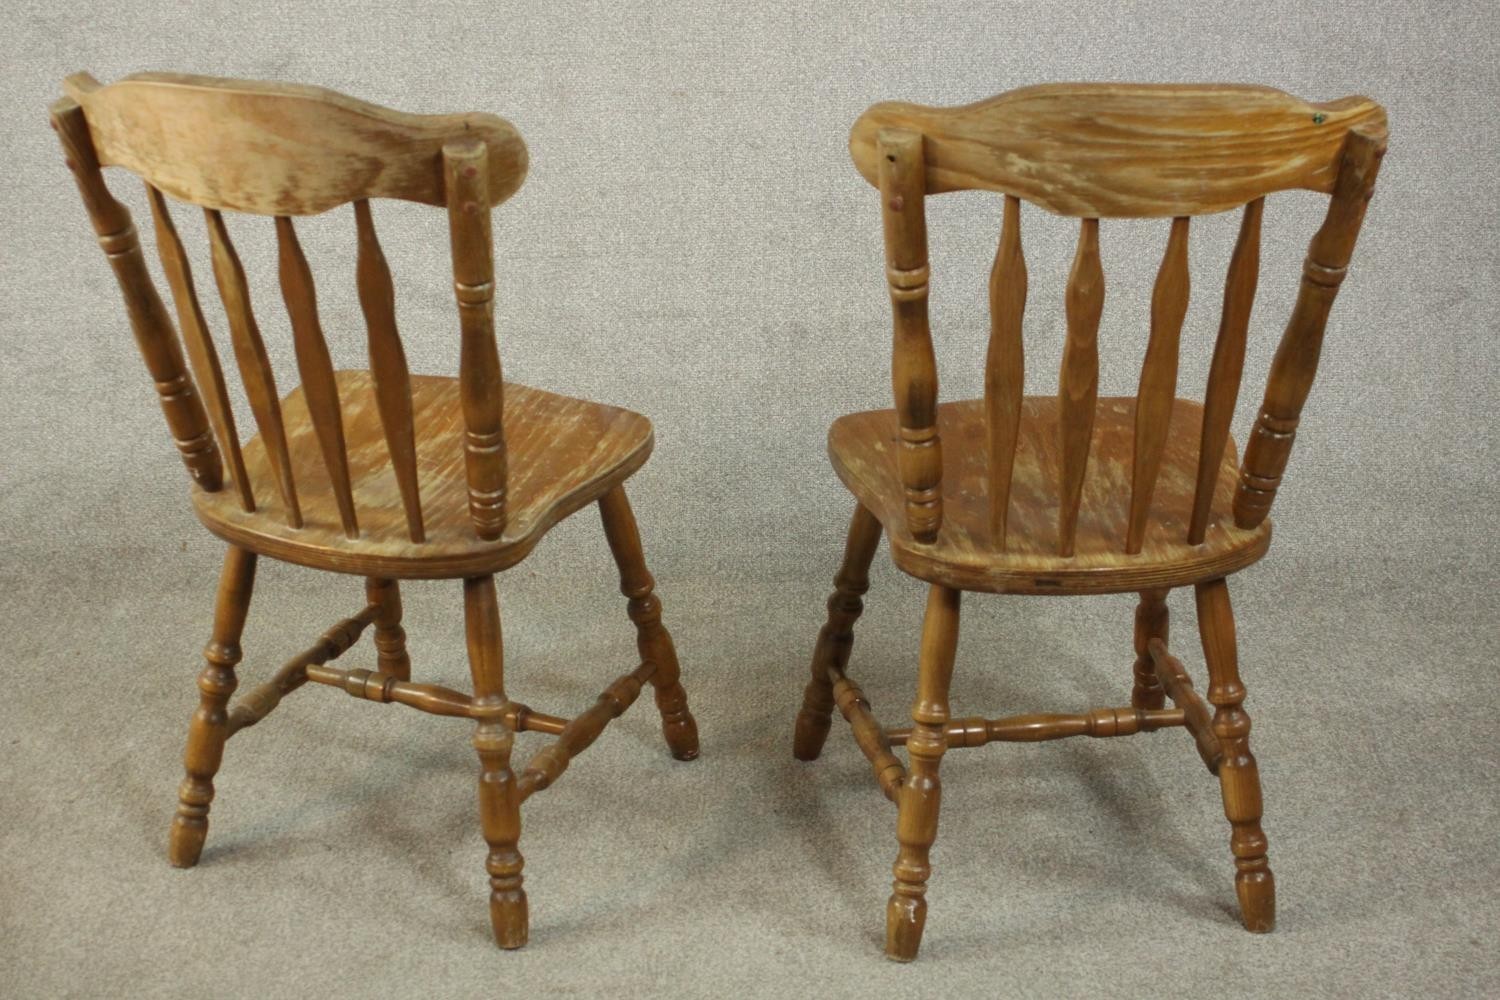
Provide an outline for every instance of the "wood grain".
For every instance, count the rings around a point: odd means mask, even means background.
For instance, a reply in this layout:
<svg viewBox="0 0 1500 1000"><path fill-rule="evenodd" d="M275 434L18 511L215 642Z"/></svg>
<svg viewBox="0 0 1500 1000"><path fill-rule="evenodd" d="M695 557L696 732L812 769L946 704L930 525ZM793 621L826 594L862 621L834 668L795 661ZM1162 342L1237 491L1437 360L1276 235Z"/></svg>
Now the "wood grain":
<svg viewBox="0 0 1500 1000"><path fill-rule="evenodd" d="M414 544L426 539L416 462L416 445L412 413L411 382L404 349L396 323L393 282L390 270L376 234L368 201L361 200L354 203L358 243L356 273L360 304L366 321L370 370L374 383L381 424L384 429L391 471L399 489L409 537Z"/></svg>
<svg viewBox="0 0 1500 1000"><path fill-rule="evenodd" d="M252 309L248 284L243 267L233 245L221 214L208 208L205 212L215 278L226 314L243 387L265 448L270 458L268 478L275 482L282 504L285 523L292 528L302 527L302 515L287 447L285 430L273 369ZM253 477L257 472L247 460L246 467Z"/></svg>
<svg viewBox="0 0 1500 1000"><path fill-rule="evenodd" d="M359 531L350 484L347 456L337 387L331 357L318 315L314 279L289 217L277 216L276 223L280 283L292 330L294 346L304 397L307 403L345 535L352 539L358 537Z"/></svg>
<svg viewBox="0 0 1500 1000"><path fill-rule="evenodd" d="M1333 191L1344 134L1354 127L1385 134L1385 110L1364 96L1313 104L1268 87L1219 84L1127 84L1065 83L1026 87L963 107L937 108L898 102L877 103L854 124L848 144L857 169L874 186L881 170L878 135L896 128L924 135L926 193L986 188L1014 195L1061 215L1079 217L1171 217L1221 212L1280 190Z"/></svg>
<svg viewBox="0 0 1500 1000"><path fill-rule="evenodd" d="M63 88L86 111L101 165L125 167L170 196L208 208L265 215L309 216L361 198L394 198L441 206L446 198L439 153L444 144L459 138L483 140L490 155L488 201L495 205L512 195L524 181L528 163L525 145L511 123L490 114L414 115L393 111L318 87L165 73L139 73L104 87L86 73L68 77Z"/></svg>
<svg viewBox="0 0 1500 1000"><path fill-rule="evenodd" d="M946 403L938 407L938 425L948 443L944 479L950 500L942 531L931 545L915 544L905 526L893 448L897 433L893 410L873 411L841 417L829 431L828 449L836 472L855 497L879 519L889 539L896 565L914 577L967 590L1013 593L1115 593L1179 586L1231 572L1259 560L1270 541L1270 525L1245 531L1227 524L1200 547L1185 544L1196 466L1201 406L1188 400L1176 400L1142 552L1132 556L1123 552L1133 437L1133 397L1100 398L1090 450L1092 467L1081 497L1075 551L1071 558L1058 556L1053 540L1059 509L1059 417L1056 397L1025 397L1012 493L1010 544L1003 553L991 546L985 489L988 473L985 414L981 400ZM1221 508L1228 509L1237 473L1237 453L1231 441L1220 467L1216 493Z"/></svg>
<svg viewBox="0 0 1500 1000"><path fill-rule="evenodd" d="M78 105L64 97L50 108L51 121L100 245L109 262L121 292L137 347L152 379L168 428L193 482L203 490L214 492L222 488L222 464L204 409L185 365L175 331L145 264L137 232L127 209L112 196L103 180L87 123Z"/></svg>
<svg viewBox="0 0 1500 1000"><path fill-rule="evenodd" d="M344 536L302 389L292 392L283 404L292 465L302 489L305 526L295 531L274 520L248 514L222 495L203 494L194 498L200 521L221 538L292 563L364 576L437 579L496 572L523 560L551 525L599 498L645 463L653 443L650 421L632 412L512 384L507 387L505 421L517 461L510 518L504 536L489 543L476 537L469 517L463 443L464 426L458 380L439 376L412 376L418 479L426 504L426 541L411 542L401 497L390 473L374 385L368 371L337 372L355 504L361 513L362 536L353 542ZM253 479L269 475L269 459L263 441L258 436L245 444L245 461Z"/></svg>
<svg viewBox="0 0 1500 1000"><path fill-rule="evenodd" d="M148 200L153 218L158 255L172 294L188 359L200 390L221 451L227 460L231 479L245 511L256 510L253 488L245 469L233 410L217 351L202 311L193 280L189 261L165 200L160 191L147 184Z"/></svg>
<svg viewBox="0 0 1500 1000"><path fill-rule="evenodd" d="M1061 484L1057 536L1058 555L1066 557L1074 554L1079 510L1093 430L1098 388L1098 349L1097 336L1104 300L1104 280L1099 252L1098 219L1082 219L1080 235L1065 294L1067 330L1059 380L1059 447Z"/></svg>
<svg viewBox="0 0 1500 1000"><path fill-rule="evenodd" d="M892 383L900 422L900 463L910 535L921 542L935 537L942 520L941 447L934 416L938 390L936 363L928 320L928 261L922 173L922 137L917 133L892 131L878 137L881 152L880 183L886 259L886 274L893 315Z"/></svg>
<svg viewBox="0 0 1500 1000"><path fill-rule="evenodd" d="M1022 400L1025 394L1023 320L1027 294L1027 270L1021 243L1020 199L1006 195L1001 236L989 282L991 329L985 367L984 389L989 430L989 487L991 536L996 549L1005 549L1011 478L1018 440Z"/></svg>
<svg viewBox="0 0 1500 1000"><path fill-rule="evenodd" d="M1377 131L1350 131L1335 189L1324 222L1310 243L1297 300L1274 357L1259 417L1248 441L1240 485L1234 501L1234 519L1239 528L1255 527L1268 515L1290 455L1302 411L1314 381L1329 312L1344 278L1386 146L1384 128Z"/></svg>
<svg viewBox="0 0 1500 1000"><path fill-rule="evenodd" d="M478 537L490 541L502 536L506 522L507 456L503 421L504 391L501 363L493 326L494 274L490 210L481 195L486 186L487 155L482 142L453 143L443 148L455 293L460 316L461 342L460 376L465 418L465 450L470 513Z"/></svg>
<svg viewBox="0 0 1500 1000"><path fill-rule="evenodd" d="M1131 496L1125 547L1128 554L1140 552L1152 495L1160 469L1177 382L1180 336L1189 298L1188 248L1189 218L1179 217L1173 220L1169 239L1158 273L1152 296L1150 333L1138 387Z"/></svg>
<svg viewBox="0 0 1500 1000"><path fill-rule="evenodd" d="M1206 388L1198 470L1188 536L1189 543L1196 545L1203 541L1209 524L1219 467L1229 437L1243 372L1248 326L1258 281L1260 237L1264 200L1259 198L1245 206L1237 239L1226 278L1221 318Z"/></svg>

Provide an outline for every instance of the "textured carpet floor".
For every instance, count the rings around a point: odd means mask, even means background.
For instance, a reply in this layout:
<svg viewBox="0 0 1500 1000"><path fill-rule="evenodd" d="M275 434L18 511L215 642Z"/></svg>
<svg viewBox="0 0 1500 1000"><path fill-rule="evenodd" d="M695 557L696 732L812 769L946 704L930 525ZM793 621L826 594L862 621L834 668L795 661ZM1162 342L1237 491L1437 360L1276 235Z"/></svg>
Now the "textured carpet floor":
<svg viewBox="0 0 1500 1000"><path fill-rule="evenodd" d="M692 4L114 4L93 9L22 1L6 7L0 113L8 176L0 201L0 996L63 996L1500 996L1500 773L1496 514L1497 130L1500 30L1492 3L960 4L738 5L719 14ZM907 968L879 957L895 822L841 722L816 765L791 760L789 734L850 505L822 458L823 430L837 413L887 404L888 339L875 202L842 148L849 122L876 98L953 103L1059 78L1270 82L1312 99L1366 91L1389 106L1393 140L1283 494L1271 556L1233 583L1281 913L1274 935L1239 930L1219 794L1183 733L962 751L949 756L923 958ZM703 759L683 765L667 757L649 701L640 703L524 812L532 945L508 955L490 945L468 725L307 689L228 746L203 864L172 871L163 852L220 550L190 516L183 477L43 113L64 73L85 68L106 81L145 67L306 81L415 111L495 110L514 120L532 147L530 185L496 216L505 360L510 378L641 409L657 422L658 454L631 486L703 736ZM967 601L953 698L958 714L1118 705L1129 691L1131 597ZM569 520L500 583L511 693L545 711L576 712L633 662L632 635L595 516ZM947 399L977 395L998 200L958 194L933 202L934 314ZM414 369L452 372L457 353L441 211L379 207ZM250 618L242 678L252 684L362 601L360 583L266 563ZM879 556L851 670L889 723L910 704L923 590ZM1133 390L1164 224L1105 225L1104 392ZM1239 428L1247 426L1319 207L1315 197L1273 197ZM1030 213L1032 391L1051 391L1073 228ZM363 349L346 212L303 228L336 361L359 365ZM410 585L406 616L418 677L466 686L458 584ZM1234 219L1195 222L1183 393L1203 383ZM275 289L270 226L234 220L275 361L290 384L290 344ZM1174 648L1203 683L1190 596L1174 594ZM181 224L205 275L200 226Z"/></svg>

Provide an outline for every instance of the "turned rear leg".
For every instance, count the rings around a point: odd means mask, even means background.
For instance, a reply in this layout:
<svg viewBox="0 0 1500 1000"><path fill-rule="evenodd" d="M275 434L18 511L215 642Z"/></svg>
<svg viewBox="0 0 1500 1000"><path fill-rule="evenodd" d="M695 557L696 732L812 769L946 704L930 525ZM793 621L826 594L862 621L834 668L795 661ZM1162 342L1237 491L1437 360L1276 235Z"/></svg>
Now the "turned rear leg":
<svg viewBox="0 0 1500 1000"><path fill-rule="evenodd" d="M899 961L910 961L917 956L924 928L927 908L925 893L931 870L929 856L937 831L941 791L938 768L947 745L945 731L949 716L948 696L958 636L960 592L934 583L930 590L920 650L918 694L911 710L914 724L907 746L910 759L909 772L898 797L898 829L899 853L893 869L895 878L887 909L886 956Z"/></svg>
<svg viewBox="0 0 1500 1000"><path fill-rule="evenodd" d="M1134 708L1159 709L1164 706L1165 692L1157 677L1154 662L1148 651L1149 642L1156 637L1167 643L1169 618L1166 602L1167 589L1142 591L1135 615L1134 646L1136 655L1131 703Z"/></svg>
<svg viewBox="0 0 1500 1000"><path fill-rule="evenodd" d="M661 622L661 603L654 593L655 582L645 563L638 528L623 487L617 486L599 500L599 506L606 538L620 573L621 591L629 600L628 613L637 630L637 644L642 659L655 663L656 669L651 678L665 738L671 753L678 760L693 760L699 755L699 741L696 723L689 709L685 691L680 681L680 669L672 638Z"/></svg>
<svg viewBox="0 0 1500 1000"><path fill-rule="evenodd" d="M486 866L490 884L490 914L495 941L501 948L514 949L526 945L528 934L528 902L523 886L524 860L517 846L521 830L520 803L515 776L509 764L514 734L497 718L478 723L472 742L481 761L479 796L482 829L488 848ZM464 580L466 637L476 703L489 706L505 705L501 625L493 575Z"/></svg>
<svg viewBox="0 0 1500 1000"><path fill-rule="evenodd" d="M1248 747L1251 722L1242 705L1246 692L1238 674L1235 626L1226 580L1219 579L1196 585L1197 608L1202 641L1210 678L1207 698L1216 708L1212 725L1224 751L1219 773L1225 814L1232 827L1230 843L1237 871L1235 882L1244 927L1253 932L1269 932L1275 921L1275 884L1267 857L1268 840L1261 827L1262 799L1256 760Z"/></svg>
<svg viewBox="0 0 1500 1000"><path fill-rule="evenodd" d="M863 611L862 598L869 586L868 573L881 536L881 523L862 505L857 505L848 531L843 562L834 579L835 589L827 603L828 620L819 632L811 664L811 677L805 690L803 706L797 717L794 738L794 757L804 761L815 760L820 754L831 726L831 713L834 703L829 672L830 665L845 671L852 649L853 627Z"/></svg>
<svg viewBox="0 0 1500 1000"><path fill-rule="evenodd" d="M206 839L209 812L214 793L213 779L221 763L224 745L228 737L227 704L237 685L234 667L242 660L240 641L252 593L257 558L254 553L232 546L227 550L218 588L212 637L204 652L206 663L197 680L201 700L191 720L184 760L186 775L179 788L179 806L170 826L169 859L174 866L187 868L197 864Z"/></svg>

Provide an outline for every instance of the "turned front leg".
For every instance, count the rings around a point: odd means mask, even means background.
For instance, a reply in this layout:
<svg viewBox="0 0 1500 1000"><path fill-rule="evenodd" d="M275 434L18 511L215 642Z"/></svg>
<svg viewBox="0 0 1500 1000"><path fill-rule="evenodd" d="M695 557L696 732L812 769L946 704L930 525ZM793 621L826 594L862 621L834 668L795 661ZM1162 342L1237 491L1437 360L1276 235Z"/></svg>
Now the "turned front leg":
<svg viewBox="0 0 1500 1000"><path fill-rule="evenodd" d="M804 761L815 760L820 754L830 728L834 701L829 673L830 666L845 672L852 651L853 627L863 611L863 596L869 588L868 573L883 529L878 519L862 505L857 505L848 532L843 562L834 579L835 589L827 603L827 621L819 632L811 664L811 677L805 690L803 707L798 714L794 736L794 757Z"/></svg>
<svg viewBox="0 0 1500 1000"><path fill-rule="evenodd" d="M377 668L379 672L403 681L410 681L410 660L406 647L406 634L401 624L403 612L399 585L396 580L371 577L366 580L367 601L379 608L374 624L374 641L378 656Z"/></svg>
<svg viewBox="0 0 1500 1000"><path fill-rule="evenodd" d="M490 911L494 938L501 948L514 949L526 945L528 934L528 902L523 886L524 860L518 848L521 827L519 794L510 761L513 735L498 717L479 723L473 741L481 763L479 796L482 831L488 847L486 864L490 885ZM464 580L466 634L476 705L505 706L501 625L493 575Z"/></svg>
<svg viewBox="0 0 1500 1000"><path fill-rule="evenodd" d="M947 744L945 732L949 717L948 696L958 636L960 592L934 583L930 590L920 652L918 695L912 711L914 725L907 744L911 767L898 797L898 856L893 869L895 879L887 910L886 956L908 962L917 956L926 919L926 885L931 872L929 854L937 832L941 790L938 768Z"/></svg>
<svg viewBox="0 0 1500 1000"><path fill-rule="evenodd" d="M1149 652L1150 641L1157 637L1165 644L1168 638L1169 613L1166 603L1167 589L1142 591L1135 615L1134 644L1136 655L1131 703L1133 707L1143 709L1159 709L1164 706L1165 692L1156 674L1155 663Z"/></svg>
<svg viewBox="0 0 1500 1000"><path fill-rule="evenodd" d="M1226 580L1219 579L1196 586L1196 599L1202 642L1210 678L1207 697L1216 709L1211 726L1221 745L1223 755L1218 772L1226 817L1232 825L1231 848L1236 863L1236 887L1243 925L1252 932L1267 932L1273 929L1275 916L1275 885L1267 857L1268 841L1261 827L1262 797L1256 760L1249 748L1250 719L1242 706L1246 692L1238 674L1235 626Z"/></svg>
<svg viewBox="0 0 1500 1000"><path fill-rule="evenodd" d="M200 704L192 716L184 759L186 775L179 788L179 804L171 825L169 839L169 861L176 867L191 867L198 862L206 838L209 811L214 794L213 779L221 763L224 745L228 737L228 702L238 683L234 669L242 657L240 642L253 588L257 557L254 553L232 546L227 551L218 588L212 637L204 652L206 663L197 680L200 691Z"/></svg>
<svg viewBox="0 0 1500 1000"><path fill-rule="evenodd" d="M638 528L623 487L617 486L598 501L606 538L620 573L621 591L628 599L628 614L637 631L638 648L642 659L657 664L651 679L666 741L673 756L683 761L695 759L699 753L699 741L696 723L689 709L685 691L680 681L680 669L672 638L661 622L662 605L654 590L655 582L645 563Z"/></svg>

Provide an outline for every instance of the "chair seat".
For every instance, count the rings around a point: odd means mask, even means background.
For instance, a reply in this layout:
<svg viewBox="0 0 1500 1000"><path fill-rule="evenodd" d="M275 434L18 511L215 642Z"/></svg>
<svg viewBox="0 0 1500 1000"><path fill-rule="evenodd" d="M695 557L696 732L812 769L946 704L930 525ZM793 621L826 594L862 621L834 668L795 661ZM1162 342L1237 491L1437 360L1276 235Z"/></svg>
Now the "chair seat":
<svg viewBox="0 0 1500 1000"><path fill-rule="evenodd" d="M906 527L903 488L897 468L898 426L894 409L844 415L829 430L828 450L837 474L855 496L883 525L898 567L917 578L964 590L1012 593L1108 593L1181 586L1226 575L1259 560L1269 546L1270 520L1249 531L1235 527L1230 511L1237 478L1237 448L1231 438L1222 461L1205 541L1197 546L1186 543L1196 476L1203 407L1182 398L1174 402L1165 453L1141 553L1128 556L1124 550L1131 483L1135 401L1133 397L1099 399L1079 515L1074 556L1057 556L1059 502L1058 409L1055 396L1024 399L1018 451L1015 458L1005 551L995 551L988 526L988 457L982 400L952 402L937 407L943 462L943 522L934 543L918 543Z"/></svg>
<svg viewBox="0 0 1500 1000"><path fill-rule="evenodd" d="M232 487L212 493L194 489L194 504L200 519L213 533L231 543L268 556L316 568L387 578L446 578L494 573L522 560L552 525L604 495L644 464L654 444L650 420L632 411L506 383L503 416L508 456L507 523L501 539L480 540L470 522L463 441L464 428L458 379L449 377L412 375L411 383L419 484L426 540L411 542L375 399L373 381L367 370L336 373L360 535L346 538L301 387L282 400L283 415L304 527L288 527L279 497L258 491L258 512L244 512ZM244 459L252 483L276 481L259 434L244 445Z"/></svg>

